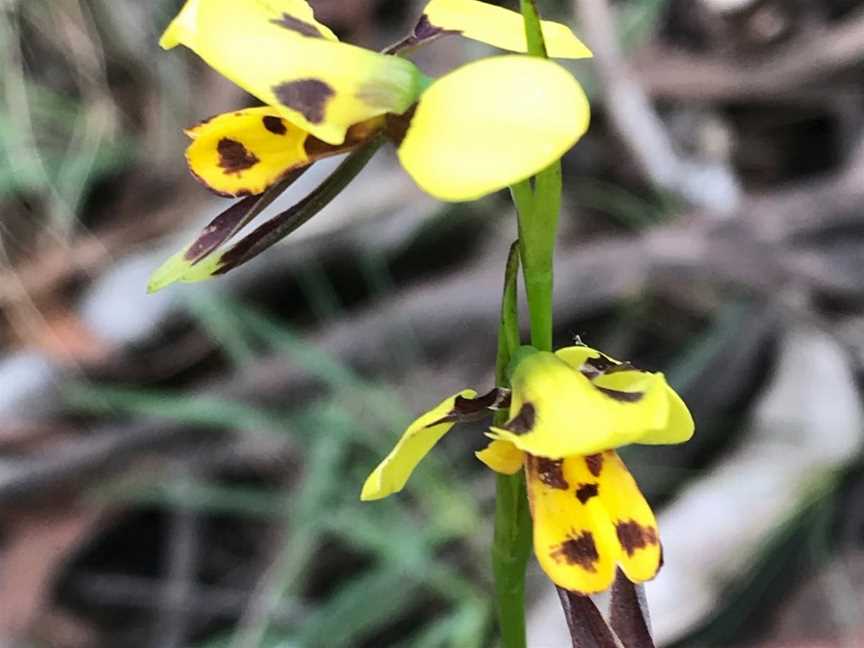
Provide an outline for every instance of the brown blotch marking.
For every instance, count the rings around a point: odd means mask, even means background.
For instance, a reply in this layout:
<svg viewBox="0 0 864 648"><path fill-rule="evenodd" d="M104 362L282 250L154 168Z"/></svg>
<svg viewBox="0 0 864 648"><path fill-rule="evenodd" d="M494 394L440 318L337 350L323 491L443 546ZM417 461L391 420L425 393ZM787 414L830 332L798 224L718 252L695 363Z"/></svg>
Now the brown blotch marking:
<svg viewBox="0 0 864 648"><path fill-rule="evenodd" d="M585 457L586 465L589 471L593 476L598 477L602 470L604 459L603 454L594 454Z"/></svg>
<svg viewBox="0 0 864 648"><path fill-rule="evenodd" d="M515 434L520 435L530 432L533 428L536 422L536 410L532 403L526 402L522 406L518 414L511 422L507 424L505 429Z"/></svg>
<svg viewBox="0 0 864 648"><path fill-rule="evenodd" d="M628 555L632 556L637 550L659 544L656 528L641 525L634 520L615 523L616 532L619 542Z"/></svg>
<svg viewBox="0 0 864 648"><path fill-rule="evenodd" d="M223 169L226 174L238 174L245 170L249 169L260 161L258 157L246 149L242 143L229 138L221 138L217 144L217 150L219 157L219 166Z"/></svg>
<svg viewBox="0 0 864 648"><path fill-rule="evenodd" d="M599 492L599 485L596 483L584 483L579 486L575 493L578 500L584 505L592 498L597 496Z"/></svg>
<svg viewBox="0 0 864 648"><path fill-rule="evenodd" d="M465 398L460 395L455 398L453 409L443 417L427 425L427 428L444 423L453 422L465 422L481 420L488 415L489 410L500 409L504 403L509 404L510 390L496 387L484 394L475 398Z"/></svg>
<svg viewBox="0 0 864 648"><path fill-rule="evenodd" d="M628 361L618 363L601 353L598 357L586 359L580 369L581 373L591 381L602 375L607 375L625 371L639 371Z"/></svg>
<svg viewBox="0 0 864 648"><path fill-rule="evenodd" d="M324 120L325 108L327 103L335 94L333 87L318 79L305 79L301 80L283 82L272 87L274 94L281 104L302 114L310 123L319 124Z"/></svg>
<svg viewBox="0 0 864 648"><path fill-rule="evenodd" d="M619 402L632 403L640 401L645 396L644 392L629 392L612 389L594 385L595 389L607 396Z"/></svg>
<svg viewBox="0 0 864 648"><path fill-rule="evenodd" d="M438 37L444 34L456 34L461 32L457 30L446 30L431 23L427 15L426 14L422 14L418 21L418 22L413 31L414 37L419 41L423 41Z"/></svg>
<svg viewBox="0 0 864 648"><path fill-rule="evenodd" d="M287 127L283 119L279 117L271 115L266 115L261 119L266 130L277 135L283 135L287 133Z"/></svg>
<svg viewBox="0 0 864 648"><path fill-rule="evenodd" d="M563 459L558 459L554 460L537 456L536 461L536 469L539 480L545 485L555 489L565 490L569 490L569 484L564 477L563 470Z"/></svg>
<svg viewBox="0 0 864 648"><path fill-rule="evenodd" d="M406 135L418 105L415 103L404 113L400 115L396 115L388 113L386 116L386 124L385 131L388 138L396 147L400 146Z"/></svg>
<svg viewBox="0 0 864 648"><path fill-rule="evenodd" d="M605 373L612 368L616 366L616 363L606 356L601 353L599 357L589 358L585 360L580 370L583 374L590 379L594 378Z"/></svg>
<svg viewBox="0 0 864 648"><path fill-rule="evenodd" d="M412 49L422 44L425 44L443 36L463 33L459 30L446 30L431 23L427 15L423 14L419 19L412 33L408 36L383 51L384 54L395 54L407 49Z"/></svg>
<svg viewBox="0 0 864 648"><path fill-rule="evenodd" d="M563 542L550 552L550 557L557 562L565 561L568 565L577 565L589 572L596 572L596 564L600 557L593 537L592 533L588 531L584 531L581 535L572 534Z"/></svg>
<svg viewBox="0 0 864 648"><path fill-rule="evenodd" d="M315 26L283 12L282 17L278 19L272 19L270 22L276 25L297 33L303 36L315 38L324 38L319 29Z"/></svg>

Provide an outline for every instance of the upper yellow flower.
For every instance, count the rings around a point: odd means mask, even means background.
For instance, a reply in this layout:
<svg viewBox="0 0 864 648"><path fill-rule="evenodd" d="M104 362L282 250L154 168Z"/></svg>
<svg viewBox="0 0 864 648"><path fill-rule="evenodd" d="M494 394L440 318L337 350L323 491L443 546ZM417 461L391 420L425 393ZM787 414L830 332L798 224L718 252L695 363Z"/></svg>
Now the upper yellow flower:
<svg viewBox="0 0 864 648"><path fill-rule="evenodd" d="M193 141L186 154L192 171L206 185L220 194L233 196L258 194L287 174L326 156L343 152L383 133L398 146L399 159L422 189L446 201L472 200L530 176L560 157L587 129L590 111L583 90L570 74L553 62L521 56L497 57L469 64L433 82L406 58L374 52L338 41L333 32L317 21L305 0L189 0L159 41L164 48L185 44L218 71L264 102L268 106L221 115L189 131ZM474 0L433 0L426 8L412 35L403 43L407 48L454 32L520 53L526 51L524 29L519 14ZM551 56L573 58L590 57L590 52L565 25L544 21L543 27Z"/></svg>
<svg viewBox="0 0 864 648"><path fill-rule="evenodd" d="M473 419L486 410L509 406L512 416L504 426L490 430L491 444L476 456L496 472L511 474L525 467L533 522L535 555L550 579L563 588L585 594L602 591L611 585L618 565L632 582L652 579L661 565L661 551L656 520L642 493L614 449L630 443L657 444L681 443L691 438L695 425L685 405L660 374L641 371L585 346L572 346L552 353L529 350L520 358L511 376L512 391L497 389L479 398L474 390L466 390L447 399L412 423L391 452L364 483L361 499L376 500L402 490L414 468L439 439L458 422Z"/></svg>

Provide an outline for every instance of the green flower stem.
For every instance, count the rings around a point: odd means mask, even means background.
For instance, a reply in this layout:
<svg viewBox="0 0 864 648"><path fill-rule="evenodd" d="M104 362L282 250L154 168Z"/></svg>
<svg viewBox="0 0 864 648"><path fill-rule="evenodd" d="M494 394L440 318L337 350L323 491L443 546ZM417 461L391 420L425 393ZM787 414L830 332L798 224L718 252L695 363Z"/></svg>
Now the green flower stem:
<svg viewBox="0 0 864 648"><path fill-rule="evenodd" d="M511 193L518 212L519 242L511 248L506 273L496 371L496 385L506 386L509 362L519 345L516 274L521 260L528 304L532 345L540 350L552 351L552 313L553 263L562 185L560 162L556 162L533 178L511 186ZM509 476L499 475L497 479L495 525L492 555L502 648L526 648L524 589L525 571L532 547L530 511L527 498L524 473ZM534 0L521 0L529 55L547 57L539 15ZM496 412L494 422L498 426L508 420L507 412Z"/></svg>
<svg viewBox="0 0 864 648"><path fill-rule="evenodd" d="M560 162L556 161L532 179L526 180L511 187L511 193L517 208L522 261L531 329L531 344L541 351L552 351L553 273L554 252L561 201L562 182ZM547 54L538 11L534 0L519 0L525 25L528 55L546 58Z"/></svg>
<svg viewBox="0 0 864 648"><path fill-rule="evenodd" d="M502 648L527 648L524 591L525 571L532 547L530 514L526 495L524 472L513 475L497 475L496 491L495 528L492 554L498 616Z"/></svg>
<svg viewBox="0 0 864 648"><path fill-rule="evenodd" d="M531 526L523 472L515 475L497 475L495 522L492 559L501 642L502 648L526 648L524 599L524 578L526 566L531 552ZM517 241L511 247L505 275L496 363L496 385L505 387L508 383L508 367L512 356L520 346L517 297L517 282L519 266L520 247ZM506 422L508 415L506 409L495 413L494 424L500 425Z"/></svg>

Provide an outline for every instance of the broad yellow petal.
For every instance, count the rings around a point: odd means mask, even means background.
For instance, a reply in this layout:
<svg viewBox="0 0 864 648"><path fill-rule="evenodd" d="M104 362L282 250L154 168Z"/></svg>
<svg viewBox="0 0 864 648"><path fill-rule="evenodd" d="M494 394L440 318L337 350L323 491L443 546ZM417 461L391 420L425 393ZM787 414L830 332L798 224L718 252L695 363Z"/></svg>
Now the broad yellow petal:
<svg viewBox="0 0 864 648"><path fill-rule="evenodd" d="M367 479L362 490L361 499L365 501L380 499L399 491L403 488L415 468L436 443L452 428L456 421L452 416L457 407L457 398L474 399L477 395L476 391L468 389L447 399L417 419L409 426L388 456L380 463Z"/></svg>
<svg viewBox="0 0 864 648"><path fill-rule="evenodd" d="M225 196L258 195L290 172L323 158L345 152L374 135L384 124L383 116L351 127L342 145L331 145L319 140L279 115L273 107L258 107L220 115L186 131L193 141L186 151L187 162L192 173L211 190Z"/></svg>
<svg viewBox="0 0 864 648"><path fill-rule="evenodd" d="M524 22L520 14L488 3L475 0L432 0L426 7L417 30L426 33L438 31L445 32L456 32L468 38L484 42L498 48L524 54L527 50ZM573 33L567 26L553 21L542 21L542 29L549 57L576 59L592 57L592 53Z"/></svg>
<svg viewBox="0 0 864 648"><path fill-rule="evenodd" d="M630 581L639 582L649 580L655 576L662 563L662 553L656 520L652 511L632 476L616 452L608 451L585 459L586 463L595 480L588 483L595 484L599 500L609 516L620 548L618 563Z"/></svg>
<svg viewBox="0 0 864 648"><path fill-rule="evenodd" d="M519 450L511 443L505 441L493 440L486 448L475 453L476 457L488 467L494 471L503 474L511 475L516 473L522 469L525 456L523 452Z"/></svg>
<svg viewBox="0 0 864 648"><path fill-rule="evenodd" d="M398 152L401 163L421 188L439 199L450 201L468 201L496 191L535 174L562 156L587 130L589 119L589 105L582 88L569 72L554 62L531 57L510 55L486 59L469 64L434 82L422 96Z"/></svg>
<svg viewBox="0 0 864 648"><path fill-rule="evenodd" d="M647 431L665 426L668 414L667 388L662 375L631 371L612 374L603 378L603 384L596 384L551 353L537 352L523 359L512 374L511 419L503 428L493 428L492 436L512 443L520 449L534 455L555 458L577 455L587 455L639 441ZM632 378L624 374L639 374Z"/></svg>
<svg viewBox="0 0 864 648"><path fill-rule="evenodd" d="M639 390L634 381L640 380L637 372L627 371L628 364L620 362L589 347L580 345L560 349L554 353L570 366L580 371L600 386L613 387L616 380L619 386L625 384L624 389L630 391ZM657 428L648 429L638 442L644 444L675 444L685 442L692 438L695 428L693 419L686 405L673 388L666 383L666 391L668 402L668 416L663 425ZM609 375L614 375L621 374L610 383ZM606 375L601 379L597 378Z"/></svg>
<svg viewBox="0 0 864 648"><path fill-rule="evenodd" d="M160 42L166 48L181 44L193 50L213 68L267 104L278 108L280 115L329 144L341 144L350 126L389 112L402 114L415 102L427 79L410 61L399 57L387 56L332 40L321 23L309 22L309 15L300 10L305 3L282 0L190 0L167 29ZM321 31L322 37L316 38L298 33L297 21Z"/></svg>
<svg viewBox="0 0 864 648"><path fill-rule="evenodd" d="M695 429L695 423L689 410L684 402L671 386L667 385L666 391L668 400L668 416L666 425L661 428L650 431L640 439L639 443L656 445L675 444L686 442L693 436Z"/></svg>
<svg viewBox="0 0 864 648"><path fill-rule="evenodd" d="M284 29L294 35L338 41L336 36L327 26L315 20L313 8L304 0L244 0L231 6L227 3L223 3L217 7L212 0L188 0L180 12L163 34L159 45L166 49L172 48L196 36L196 32L200 27L198 13L202 6L213 3L213 7L206 7L205 11L213 10L222 11L225 20L232 20L238 15L235 11L238 4L243 4L243 14L250 18L254 17L262 24L272 24Z"/></svg>
<svg viewBox="0 0 864 648"><path fill-rule="evenodd" d="M597 478L591 472L583 457L569 457L555 460L529 456L527 460L527 487L533 520L534 550L541 567L555 584L566 589L583 594L592 594L608 589L614 580L616 564L621 551L615 531L607 512L597 495Z"/></svg>

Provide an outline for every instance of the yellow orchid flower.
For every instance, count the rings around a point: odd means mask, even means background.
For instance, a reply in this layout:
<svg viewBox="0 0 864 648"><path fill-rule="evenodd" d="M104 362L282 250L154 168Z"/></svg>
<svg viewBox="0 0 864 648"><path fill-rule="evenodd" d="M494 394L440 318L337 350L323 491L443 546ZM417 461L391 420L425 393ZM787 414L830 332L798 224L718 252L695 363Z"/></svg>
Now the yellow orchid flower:
<svg viewBox="0 0 864 648"><path fill-rule="evenodd" d="M459 421L475 420L487 410L509 406L512 416L503 427L490 429L491 443L476 456L492 470L511 475L524 468L533 521L534 551L542 568L556 585L581 594L596 593L610 588L618 566L633 583L653 579L663 562L659 534L654 514L614 448L632 443L667 444L686 442L693 435L694 423L684 403L659 373L642 372L628 363L620 363L592 348L579 345L548 353L528 348L521 353L511 377L512 391L497 388L480 398L470 389L448 398L410 425L390 454L378 466L365 482L360 499L376 500L401 490L424 455Z"/></svg>
<svg viewBox="0 0 864 648"><path fill-rule="evenodd" d="M473 200L527 178L562 156L587 131L590 109L582 88L566 70L550 61L514 55L500 56L471 63L437 80L431 80L406 58L374 52L338 41L331 31L316 19L304 0L189 0L159 41L166 49L183 43L214 68L268 105L220 115L188 131L193 141L186 154L192 173L215 192L228 196L258 195L287 175L321 158L347 151L383 134L397 145L400 162L422 189L445 201ZM459 34L516 52L525 52L525 35L519 14L474 0L432 0L406 43L413 46L447 34ZM580 59L591 52L562 24L543 21L552 56Z"/></svg>

